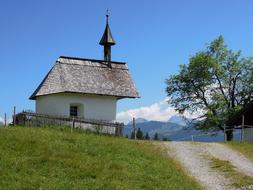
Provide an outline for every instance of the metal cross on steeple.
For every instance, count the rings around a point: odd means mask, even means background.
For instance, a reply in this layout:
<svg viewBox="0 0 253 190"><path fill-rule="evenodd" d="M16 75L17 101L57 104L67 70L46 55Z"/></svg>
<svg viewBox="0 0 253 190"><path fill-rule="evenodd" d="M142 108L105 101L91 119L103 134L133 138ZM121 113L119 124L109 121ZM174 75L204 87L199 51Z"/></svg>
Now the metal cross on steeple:
<svg viewBox="0 0 253 190"><path fill-rule="evenodd" d="M106 24L108 24L109 16L109 9L107 9L106 12Z"/></svg>

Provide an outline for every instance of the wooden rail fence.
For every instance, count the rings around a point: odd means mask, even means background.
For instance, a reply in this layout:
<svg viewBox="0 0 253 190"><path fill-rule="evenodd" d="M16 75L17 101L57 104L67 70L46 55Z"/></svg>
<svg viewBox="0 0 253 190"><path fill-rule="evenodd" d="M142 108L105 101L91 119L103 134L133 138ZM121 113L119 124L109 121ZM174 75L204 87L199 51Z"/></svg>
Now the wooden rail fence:
<svg viewBox="0 0 253 190"><path fill-rule="evenodd" d="M49 125L69 126L73 128L78 128L82 129L89 130L99 133L109 134L117 136L122 136L123 134L124 123L115 122L111 122L100 120L95 120L79 118L74 117L60 116L56 116L41 114L31 112L23 111L23 112L16 114L14 118L15 118L13 122L14 123L18 125L29 126L36 126L41 127Z"/></svg>

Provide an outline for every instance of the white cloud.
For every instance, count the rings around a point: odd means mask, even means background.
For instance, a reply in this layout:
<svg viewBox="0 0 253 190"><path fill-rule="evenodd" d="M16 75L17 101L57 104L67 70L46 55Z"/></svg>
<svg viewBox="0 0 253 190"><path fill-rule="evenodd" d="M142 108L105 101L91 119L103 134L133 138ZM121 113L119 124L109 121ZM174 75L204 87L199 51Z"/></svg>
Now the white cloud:
<svg viewBox="0 0 253 190"><path fill-rule="evenodd" d="M0 122L4 123L4 120L1 116L0 118Z"/></svg>
<svg viewBox="0 0 253 190"><path fill-rule="evenodd" d="M13 122L13 118L8 118L7 120L7 124L9 124Z"/></svg>
<svg viewBox="0 0 253 190"><path fill-rule="evenodd" d="M12 118L7 118L6 123L8 124L12 122ZM4 121L5 123L4 118L0 117L0 123L4 123Z"/></svg>
<svg viewBox="0 0 253 190"><path fill-rule="evenodd" d="M167 104L168 99L166 99L159 102L152 104L152 105L129 110L117 113L117 121L127 123L132 120L133 117L138 118L143 118L147 120L166 121L170 119L173 116L178 114L174 109ZM196 115L194 115L187 112L186 113L185 111L184 116L188 118L194 118L198 116Z"/></svg>

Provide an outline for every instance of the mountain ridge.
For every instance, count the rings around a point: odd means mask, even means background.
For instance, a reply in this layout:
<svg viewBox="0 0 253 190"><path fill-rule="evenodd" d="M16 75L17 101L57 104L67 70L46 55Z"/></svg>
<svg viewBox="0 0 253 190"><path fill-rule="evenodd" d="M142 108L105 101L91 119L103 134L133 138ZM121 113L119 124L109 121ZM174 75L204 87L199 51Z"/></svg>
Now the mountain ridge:
<svg viewBox="0 0 253 190"><path fill-rule="evenodd" d="M140 128L141 130L145 135L147 132L152 139L157 132L159 139L161 139L165 138L169 140L178 141L190 141L192 140L206 142L222 141L224 140L224 136L222 131L213 132L203 131L195 129L193 124L185 125L181 125L177 123L170 122L170 118L168 121L150 121L142 122L140 123L136 122L136 129ZM131 134L133 130L133 127L131 123L126 125L125 125L123 133L125 137L126 136L131 137ZM235 139L236 141L239 137L235 132Z"/></svg>

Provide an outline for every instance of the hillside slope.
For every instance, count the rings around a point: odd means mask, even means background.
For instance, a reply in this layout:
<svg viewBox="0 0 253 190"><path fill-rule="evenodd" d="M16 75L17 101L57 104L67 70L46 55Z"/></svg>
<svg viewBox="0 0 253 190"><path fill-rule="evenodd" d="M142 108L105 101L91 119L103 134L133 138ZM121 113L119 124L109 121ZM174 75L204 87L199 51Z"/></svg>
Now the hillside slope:
<svg viewBox="0 0 253 190"><path fill-rule="evenodd" d="M166 156L162 150L149 142L139 141L133 141L122 138L103 136L76 131L70 132L70 129L57 127L53 128L28 128L17 127L13 128L0 128L0 189L62 189L127 189L200 189L199 185L191 179L185 175L176 162Z"/></svg>

